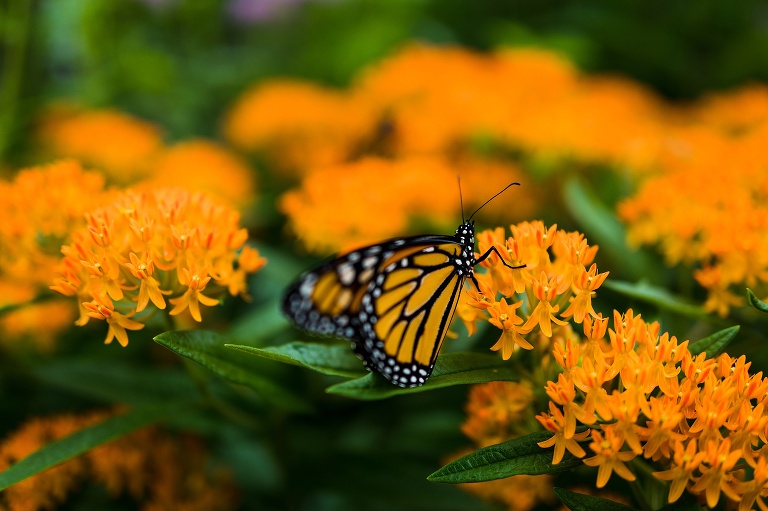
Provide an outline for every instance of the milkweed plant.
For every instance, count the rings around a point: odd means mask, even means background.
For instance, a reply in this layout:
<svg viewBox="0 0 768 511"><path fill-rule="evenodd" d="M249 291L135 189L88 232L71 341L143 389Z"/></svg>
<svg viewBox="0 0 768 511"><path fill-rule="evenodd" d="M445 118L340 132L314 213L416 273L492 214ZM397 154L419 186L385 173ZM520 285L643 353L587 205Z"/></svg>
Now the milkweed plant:
<svg viewBox="0 0 768 511"><path fill-rule="evenodd" d="M514 511L569 508L573 510L768 509L768 378L764 378L768 299L768 87L752 84L685 103L665 99L631 78L584 72L562 55L544 49L522 48L484 52L412 42L367 65L345 87L335 88L307 79L263 78L225 97L217 130L172 139L170 127L119 104L100 108L64 97L39 104L17 165L4 162L0 206L0 394L4 403L0 450L0 510L40 510L127 502L140 509L362 508L340 485L370 469L376 478L411 481L401 491L434 496L434 509L477 508L479 501ZM390 289L375 277L396 256L364 248L388 240L426 233L451 235L462 214L456 175L467 212L515 180L523 184L494 199L476 217L474 256L486 255L456 294L454 321L444 326L442 349L426 382L405 389L364 368L348 345L363 329L323 340L298 330L279 312L284 291L309 266L333 275L311 274L294 293L295 315L317 314L312 323L365 320L368 329L387 318L366 300ZM431 307L441 307L439 284L415 268L402 292ZM394 367L422 342L405 301L400 345L390 355ZM392 459L334 474L333 458L367 460L366 451L381 442ZM401 483L387 488L359 484L369 502L391 502ZM408 244L398 264L416 266L420 252ZM326 266L318 261L338 253L355 254Z"/></svg>

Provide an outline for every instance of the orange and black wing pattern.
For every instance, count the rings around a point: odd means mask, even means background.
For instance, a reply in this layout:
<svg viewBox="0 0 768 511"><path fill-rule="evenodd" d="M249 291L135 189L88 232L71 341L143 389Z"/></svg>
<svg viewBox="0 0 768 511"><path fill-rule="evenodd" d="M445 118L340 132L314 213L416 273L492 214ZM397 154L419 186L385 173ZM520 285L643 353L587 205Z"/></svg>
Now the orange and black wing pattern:
<svg viewBox="0 0 768 511"><path fill-rule="evenodd" d="M289 288L283 303L283 311L297 326L311 333L351 339L354 352L361 358L368 369L377 371L395 384L405 387L422 385L431 373L439 350L455 312L464 278L471 277L475 261L473 251L474 227L466 223L459 227L455 236L427 235L396 239L352 251L305 273Z"/></svg>
<svg viewBox="0 0 768 511"><path fill-rule="evenodd" d="M413 247L397 251L383 263L381 270L363 295L358 315L360 337L354 339L355 349L369 366L396 384L405 387L422 385L431 373L440 348L452 320L460 294L465 272L459 273L456 262L461 257L462 245L451 242L425 246Z"/></svg>

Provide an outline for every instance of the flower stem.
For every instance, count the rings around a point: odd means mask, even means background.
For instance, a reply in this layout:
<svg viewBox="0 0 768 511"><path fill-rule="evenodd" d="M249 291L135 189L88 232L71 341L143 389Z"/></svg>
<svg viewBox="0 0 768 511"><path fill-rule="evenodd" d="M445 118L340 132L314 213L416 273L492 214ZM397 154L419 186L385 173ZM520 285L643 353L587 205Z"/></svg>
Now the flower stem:
<svg viewBox="0 0 768 511"><path fill-rule="evenodd" d="M20 94L22 89L26 54L29 39L30 19L32 7L32 0L10 0L6 5L5 9L0 9L0 43L3 53L3 67L0 71L0 161L4 161L14 138L12 134L15 127Z"/></svg>

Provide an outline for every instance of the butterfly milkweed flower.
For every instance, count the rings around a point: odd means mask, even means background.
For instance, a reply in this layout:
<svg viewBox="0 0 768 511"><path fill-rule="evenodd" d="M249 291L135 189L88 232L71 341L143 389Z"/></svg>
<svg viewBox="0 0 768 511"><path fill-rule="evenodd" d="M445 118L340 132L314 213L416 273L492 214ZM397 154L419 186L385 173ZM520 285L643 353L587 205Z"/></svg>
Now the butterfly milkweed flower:
<svg viewBox="0 0 768 511"><path fill-rule="evenodd" d="M75 496L85 484L100 485L113 500L130 498L143 509L184 509L190 511L216 509L234 509L237 503L236 492L231 476L223 467L213 467L205 448L198 439L188 436L169 435L159 428L152 427L140 430L114 441L95 448L82 455L12 485L0 494L0 510L19 511L57 508ZM111 417L112 412L91 412L87 413L32 418L0 441L0 472L56 440L63 438Z"/></svg>
<svg viewBox="0 0 768 511"><path fill-rule="evenodd" d="M480 266L486 270L475 272L480 290L468 289L465 294L466 298L459 306L458 314L471 334L476 330L475 322L485 319L502 332L501 337L491 349L500 352L505 360L510 358L516 348L528 350L568 332L570 318L577 324L598 316L592 305L592 299L609 273L598 273L597 266L593 263L598 247L589 245L583 234L556 229L556 225L547 227L540 220L511 226L511 236L507 237L502 227L477 233L478 253L484 253L494 246L504 259L493 253ZM507 266L522 266L513 270Z"/></svg>
<svg viewBox="0 0 768 511"><path fill-rule="evenodd" d="M619 204L618 214L628 224L628 240L635 245L656 245L669 265L684 264L692 269L694 278L708 293L703 307L724 317L733 308L744 304L744 287L751 287L760 298L768 292L765 282L768 274L768 175L765 171L766 160L764 148L768 142L768 124L762 124L747 131L730 134L704 126L677 131L672 147L664 157L664 171L644 182L635 195Z"/></svg>
<svg viewBox="0 0 768 511"><path fill-rule="evenodd" d="M280 200L279 207L289 220L289 226L308 250L319 253L329 253L400 235L416 222L432 225L436 231L452 229L455 225L452 219L461 215L456 179L457 169L468 184L464 197L466 210L478 206L487 198L521 175L516 167L478 158L461 158L455 166L441 156L413 156L393 159L370 157L347 163L313 169L307 173L300 186L285 193ZM532 202L524 200L514 205L515 212L526 213L536 206Z"/></svg>
<svg viewBox="0 0 768 511"><path fill-rule="evenodd" d="M171 316L187 311L194 320L201 321L201 306L214 306L225 293L246 296L246 276L261 269L266 262L255 248L246 245L248 235L246 229L240 227L237 212L202 193L193 193L183 189L169 188L144 191L127 191L119 195L111 204L87 214L87 226L74 233L71 243L61 248L64 256L52 289L64 295L76 297L81 307L81 315L77 324L84 325L91 319L104 320L108 326L106 344L115 339L124 347L128 342L127 331L143 329L142 319L148 316L147 312L168 309Z"/></svg>
<svg viewBox="0 0 768 511"><path fill-rule="evenodd" d="M146 176L148 172L145 162L162 148L162 139L160 127L117 110L110 109L96 110L83 110L65 105L51 108L41 119L38 134L40 145L54 158L75 158L106 173L112 181L120 183L132 183Z"/></svg>
<svg viewBox="0 0 768 511"><path fill-rule="evenodd" d="M739 504L739 509L744 511L756 504L765 509L766 467L765 435L768 419L764 404L768 382L761 373L749 373L750 365L743 356L736 360L724 353L713 359L690 351L688 341L681 342L661 329L659 323L645 321L630 309L623 314L614 311L612 328L596 327L592 321L584 321L585 341L569 342L558 348L560 355L555 357L563 372L547 383L546 392L550 399L549 410L536 416L542 426L553 433L552 438L539 444L543 447L554 447L554 465L560 462L566 450L598 470L597 487L603 487L614 474L631 482L637 477L631 460L644 459L658 468L652 474L661 481L671 481L667 500L674 503L684 491L703 496L709 507L714 507L722 495ZM588 427L587 431L577 432L577 424ZM755 470L744 471L746 465Z"/></svg>
<svg viewBox="0 0 768 511"><path fill-rule="evenodd" d="M69 160L20 170L11 181L0 181L0 210L3 220L0 224L0 306L20 306L17 310L4 314L0 321L3 342L17 344L20 339L29 340L35 347L48 351L54 347L56 334L70 325L76 316L76 309L71 304L57 300L34 304L30 302L47 291L59 260L58 253L62 243L77 229L85 225L84 213L108 200L108 193L104 188L104 178L96 172L85 171L77 161ZM40 314L45 314L47 321L39 321Z"/></svg>
<svg viewBox="0 0 768 511"><path fill-rule="evenodd" d="M238 206L241 210L253 201L255 193L254 173L244 160L232 151L221 145L211 141L202 139L191 139L160 150L147 164L150 178L135 186L145 189L176 186L181 182L189 190L205 192L218 198Z"/></svg>
<svg viewBox="0 0 768 511"><path fill-rule="evenodd" d="M374 111L367 102L344 91L335 91L312 84L288 80L276 80L260 84L242 94L228 112L224 125L225 137L235 146L246 151L259 151L265 153L281 171L302 175L307 168L341 163L350 157L374 131L377 122Z"/></svg>

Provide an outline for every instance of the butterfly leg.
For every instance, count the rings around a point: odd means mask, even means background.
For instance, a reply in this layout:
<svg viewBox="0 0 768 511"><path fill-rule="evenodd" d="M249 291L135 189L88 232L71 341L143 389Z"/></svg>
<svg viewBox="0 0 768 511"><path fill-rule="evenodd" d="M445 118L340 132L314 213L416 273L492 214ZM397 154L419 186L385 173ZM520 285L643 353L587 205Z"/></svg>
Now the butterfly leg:
<svg viewBox="0 0 768 511"><path fill-rule="evenodd" d="M494 245L488 250L475 261L476 264L479 264L489 257L492 252L496 253L499 257L502 263L505 266L511 269L520 269L525 267L525 264L518 266L512 266L507 263L503 258L496 247Z"/></svg>

